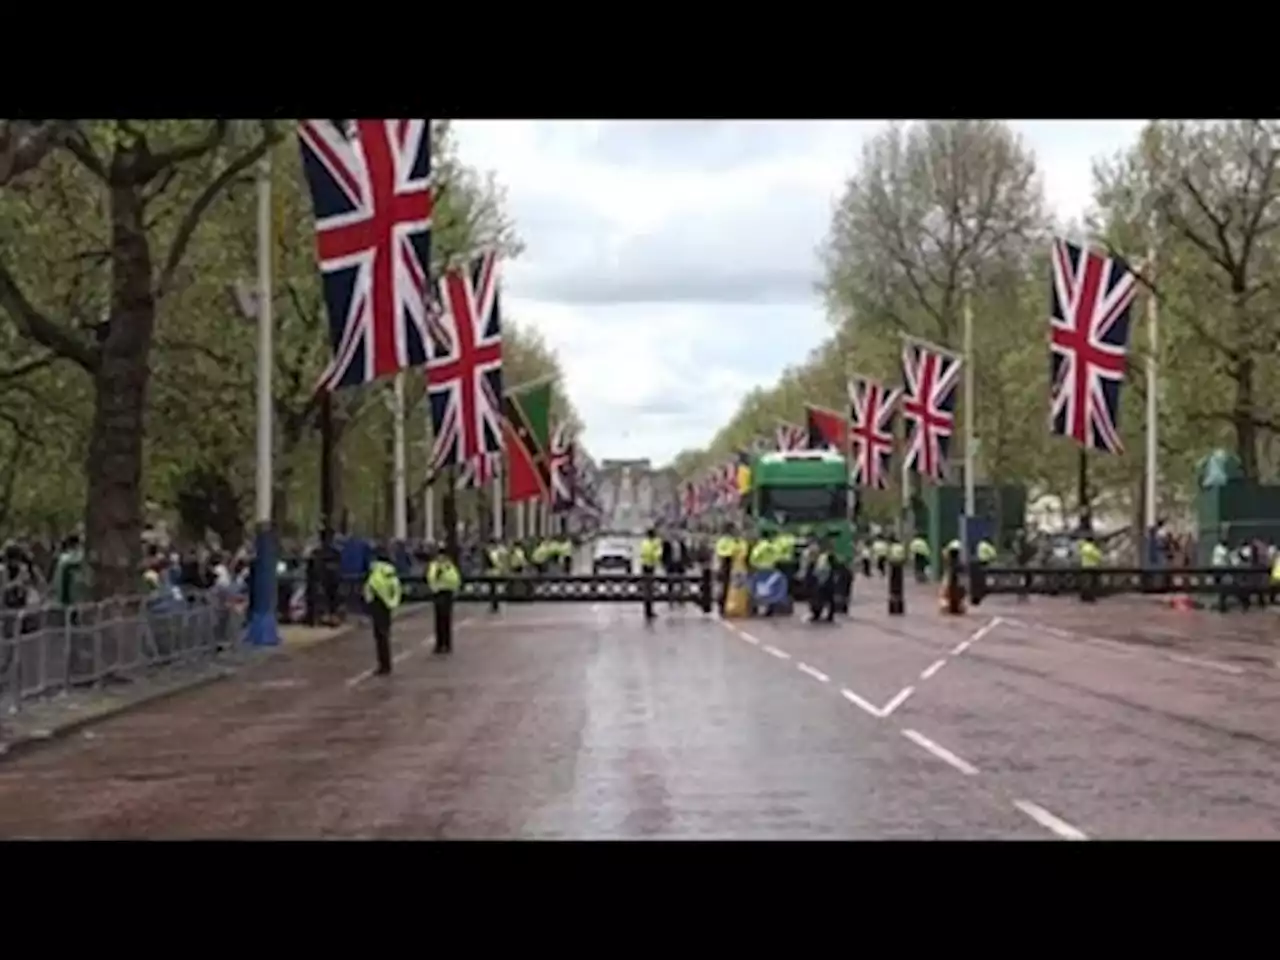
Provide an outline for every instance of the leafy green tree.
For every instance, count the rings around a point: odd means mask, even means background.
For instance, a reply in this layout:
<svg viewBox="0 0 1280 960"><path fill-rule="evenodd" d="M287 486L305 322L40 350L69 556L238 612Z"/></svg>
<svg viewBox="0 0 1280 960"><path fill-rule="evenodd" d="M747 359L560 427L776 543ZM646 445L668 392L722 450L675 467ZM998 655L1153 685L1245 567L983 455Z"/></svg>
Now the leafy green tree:
<svg viewBox="0 0 1280 960"><path fill-rule="evenodd" d="M230 121L78 121L48 141L58 146L7 184L0 219L6 236L25 238L22 246L9 245L0 264L0 308L25 341L79 368L93 384L93 410L87 459L86 544L98 596L128 591L136 584L144 519L143 452L151 353L161 306L173 287L193 239L209 211L219 203L230 185L254 167L280 135L272 122L254 122L254 134L235 137Z"/></svg>

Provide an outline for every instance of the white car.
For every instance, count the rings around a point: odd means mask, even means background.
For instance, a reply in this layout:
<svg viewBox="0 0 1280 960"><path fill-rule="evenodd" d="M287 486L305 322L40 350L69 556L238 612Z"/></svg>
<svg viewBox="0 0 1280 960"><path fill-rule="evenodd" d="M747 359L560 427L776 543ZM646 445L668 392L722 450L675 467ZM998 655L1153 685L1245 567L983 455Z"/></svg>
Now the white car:
<svg viewBox="0 0 1280 960"><path fill-rule="evenodd" d="M611 571L630 573L634 570L633 550L630 544L618 541L605 540L597 543L593 553L592 568L594 574Z"/></svg>

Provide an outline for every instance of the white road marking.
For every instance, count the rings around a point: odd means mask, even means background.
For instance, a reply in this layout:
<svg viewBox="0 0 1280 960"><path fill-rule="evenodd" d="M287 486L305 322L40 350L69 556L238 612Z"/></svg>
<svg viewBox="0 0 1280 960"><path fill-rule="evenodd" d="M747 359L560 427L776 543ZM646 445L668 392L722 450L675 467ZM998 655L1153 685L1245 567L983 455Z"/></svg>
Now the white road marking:
<svg viewBox="0 0 1280 960"><path fill-rule="evenodd" d="M373 676L373 669L367 669L346 680L346 687L351 688L366 680Z"/></svg>
<svg viewBox="0 0 1280 960"><path fill-rule="evenodd" d="M1013 805L1022 812L1058 836L1070 840L1088 840L1087 835L1075 827L1036 804L1025 800L1016 800Z"/></svg>
<svg viewBox="0 0 1280 960"><path fill-rule="evenodd" d="M956 645L949 653L953 656L957 656L963 654L968 649L971 644L972 640L965 640Z"/></svg>
<svg viewBox="0 0 1280 960"><path fill-rule="evenodd" d="M1211 669L1234 675L1240 675L1245 673L1244 668L1234 665L1182 655L1169 654L1168 659L1179 663Z"/></svg>
<svg viewBox="0 0 1280 960"><path fill-rule="evenodd" d="M921 680L928 680L938 672L946 663L946 659L938 659L919 674Z"/></svg>
<svg viewBox="0 0 1280 960"><path fill-rule="evenodd" d="M745 641L757 646L761 644L761 641L753 635L735 626L729 627Z"/></svg>
<svg viewBox="0 0 1280 960"><path fill-rule="evenodd" d="M968 639L968 643L972 644L980 640L1003 623L1003 619L999 616L995 616L986 624L974 632Z"/></svg>
<svg viewBox="0 0 1280 960"><path fill-rule="evenodd" d="M900 691L892 700L881 709L880 713L882 717L888 717L910 697L914 693L915 689L912 685Z"/></svg>
<svg viewBox="0 0 1280 960"><path fill-rule="evenodd" d="M797 664L799 670L819 681L824 683L829 682L830 679L828 675L802 662Z"/></svg>
<svg viewBox="0 0 1280 960"><path fill-rule="evenodd" d="M394 664L400 663L412 655L413 650L405 650L395 654L392 659Z"/></svg>
<svg viewBox="0 0 1280 960"><path fill-rule="evenodd" d="M883 717L880 709L854 692L846 688L842 688L840 692L847 700L867 713L879 719Z"/></svg>
<svg viewBox="0 0 1280 960"><path fill-rule="evenodd" d="M952 752L912 729L905 729L901 731L905 737L965 775L973 776L979 773L978 769Z"/></svg>
<svg viewBox="0 0 1280 960"><path fill-rule="evenodd" d="M771 645L764 645L763 647L764 651L779 659L787 660L791 659L791 655L788 653L778 648Z"/></svg>

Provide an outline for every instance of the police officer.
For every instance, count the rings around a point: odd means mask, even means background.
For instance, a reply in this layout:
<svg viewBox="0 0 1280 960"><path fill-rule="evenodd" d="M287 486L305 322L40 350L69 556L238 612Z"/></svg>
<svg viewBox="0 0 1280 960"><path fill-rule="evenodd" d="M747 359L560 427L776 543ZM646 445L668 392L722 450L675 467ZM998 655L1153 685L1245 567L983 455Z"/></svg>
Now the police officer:
<svg viewBox="0 0 1280 960"><path fill-rule="evenodd" d="M915 578L918 583L924 583L927 579L930 556L930 551L928 541L918 534L911 539L909 548L913 561Z"/></svg>
<svg viewBox="0 0 1280 960"><path fill-rule="evenodd" d="M1269 550L1270 556L1270 602L1274 605L1280 601L1280 551L1277 551L1273 545Z"/></svg>
<svg viewBox="0 0 1280 960"><path fill-rule="evenodd" d="M906 547L900 542L896 536L891 535L887 542L885 555L887 575L889 579L889 613L894 614L900 614L904 612L904 576L907 553Z"/></svg>
<svg viewBox="0 0 1280 960"><path fill-rule="evenodd" d="M870 578L872 570L872 561L871 548L865 539L859 543L858 550L858 561L861 568L862 574L865 578Z"/></svg>
<svg viewBox="0 0 1280 960"><path fill-rule="evenodd" d="M379 549L371 566L362 592L371 617L374 638L377 664L375 675L389 675L392 670L391 639L392 613L401 604L402 588L398 574L387 550Z"/></svg>
<svg viewBox="0 0 1280 960"><path fill-rule="evenodd" d="M719 601L719 613L723 618L731 579L733 558L739 547L738 539L734 534L732 526L726 525L723 530L722 534L717 540L715 546L715 559L721 585L721 591Z"/></svg>
<svg viewBox="0 0 1280 960"><path fill-rule="evenodd" d="M815 544L811 544L806 550L806 565L810 610L809 623L825 622L830 623L834 621L834 592L835 586L833 557L830 539L824 536Z"/></svg>
<svg viewBox="0 0 1280 960"><path fill-rule="evenodd" d="M486 551L486 573L492 577L501 577L507 575L508 551L505 545L497 539L491 541ZM498 590L494 586L490 593L490 612L498 612L499 608Z"/></svg>
<svg viewBox="0 0 1280 960"><path fill-rule="evenodd" d="M1096 602L1098 587L1096 568L1101 565L1102 557L1102 551L1095 543L1091 534L1085 533L1079 544L1079 560L1082 573L1081 584L1081 601L1088 603Z"/></svg>
<svg viewBox="0 0 1280 960"><path fill-rule="evenodd" d="M978 563L985 567L991 566L997 558L997 551L993 544L984 537L978 543L976 549L976 558Z"/></svg>
<svg viewBox="0 0 1280 960"><path fill-rule="evenodd" d="M889 545L886 539L881 535L877 534L873 540L871 550L872 559L874 560L876 569L881 576L885 576L887 572L887 560Z"/></svg>
<svg viewBox="0 0 1280 960"><path fill-rule="evenodd" d="M789 588L797 572L797 540L795 536L785 530L779 530L773 538L773 543L777 568L787 580Z"/></svg>
<svg viewBox="0 0 1280 960"><path fill-rule="evenodd" d="M662 543L656 535L656 529L650 528L641 542L640 549L641 573L647 578L653 577L662 555ZM652 582L647 580L644 585L644 615L647 620L652 620L654 616Z"/></svg>
<svg viewBox="0 0 1280 960"><path fill-rule="evenodd" d="M461 585L461 573L449 554L430 549L426 577L428 586L433 595L435 628L435 654L446 655L452 653L452 615L454 598Z"/></svg>
<svg viewBox="0 0 1280 960"><path fill-rule="evenodd" d="M773 541L767 533L763 533L751 549L748 560L754 579L766 577L777 569L778 561L778 551ZM765 616L772 616L774 612L773 605L769 604L765 609ZM754 596L755 592L753 589L752 608L755 609Z"/></svg>

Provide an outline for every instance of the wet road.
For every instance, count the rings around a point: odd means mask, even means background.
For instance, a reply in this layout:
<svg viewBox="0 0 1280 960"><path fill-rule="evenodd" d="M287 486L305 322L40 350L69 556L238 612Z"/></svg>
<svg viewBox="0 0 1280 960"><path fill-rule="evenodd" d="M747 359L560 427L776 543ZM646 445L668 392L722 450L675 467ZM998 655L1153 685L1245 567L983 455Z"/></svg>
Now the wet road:
<svg viewBox="0 0 1280 960"><path fill-rule="evenodd" d="M938 616L931 593L913 593L907 618L886 617L879 584L863 591L849 621L833 627L761 619L724 624L693 611L666 615L649 629L630 605L547 605L491 616L479 607L461 628L451 660L430 657L426 618L397 624L398 672L390 680L368 677L369 640L362 636L341 640L163 705L118 717L79 736L0 763L0 836L119 837L673 838L695 839L1272 837L1280 834L1280 675L1264 665L1241 666L1100 635L1119 618L1058 603L988 608L954 621Z"/></svg>

